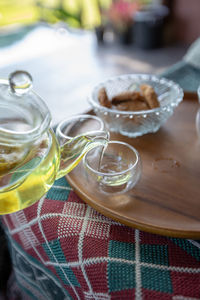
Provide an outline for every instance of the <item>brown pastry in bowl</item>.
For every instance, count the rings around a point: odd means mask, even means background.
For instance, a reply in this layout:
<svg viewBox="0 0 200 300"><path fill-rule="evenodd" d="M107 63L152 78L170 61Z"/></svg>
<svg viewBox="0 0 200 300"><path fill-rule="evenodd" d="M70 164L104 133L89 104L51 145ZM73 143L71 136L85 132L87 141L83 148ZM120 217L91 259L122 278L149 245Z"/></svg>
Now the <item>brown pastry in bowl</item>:
<svg viewBox="0 0 200 300"><path fill-rule="evenodd" d="M144 102L140 100L135 100L133 101L129 100L131 101L127 101L119 104L115 106L112 107L118 110L127 111L135 111L148 110L149 108L146 102Z"/></svg>
<svg viewBox="0 0 200 300"><path fill-rule="evenodd" d="M112 106L110 101L109 100L108 96L107 95L106 89L103 87L99 90L98 95L98 99L100 104L105 107L110 108L112 107L110 106Z"/></svg>
<svg viewBox="0 0 200 300"><path fill-rule="evenodd" d="M98 96L99 103L103 106L108 108L112 108L123 111L134 111L149 110L160 106L160 104L157 98L157 96L154 90L150 85L145 85L145 84L140 86L140 91L125 91L116 95L110 100L109 99L107 95L106 90L105 88L101 88L99 91Z"/></svg>
<svg viewBox="0 0 200 300"><path fill-rule="evenodd" d="M149 106L151 110L152 109L160 106L157 96L152 86L144 84L140 86L140 90L141 90L143 97L144 95L145 100Z"/></svg>

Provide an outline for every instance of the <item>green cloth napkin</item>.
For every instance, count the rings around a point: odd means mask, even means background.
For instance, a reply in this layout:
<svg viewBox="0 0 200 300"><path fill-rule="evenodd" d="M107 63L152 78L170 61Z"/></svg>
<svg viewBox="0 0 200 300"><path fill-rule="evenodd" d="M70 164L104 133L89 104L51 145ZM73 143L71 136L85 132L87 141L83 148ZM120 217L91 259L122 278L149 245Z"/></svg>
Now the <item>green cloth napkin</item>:
<svg viewBox="0 0 200 300"><path fill-rule="evenodd" d="M179 84L185 91L196 92L198 87L200 84L200 69L199 69L189 64L184 61L182 61L174 65L166 71L160 75L174 81L175 82Z"/></svg>
<svg viewBox="0 0 200 300"><path fill-rule="evenodd" d="M200 86L200 38L199 38L191 45L186 54L183 58L183 60L177 63L163 73L161 75L176 82L186 91L196 92L198 87Z"/></svg>

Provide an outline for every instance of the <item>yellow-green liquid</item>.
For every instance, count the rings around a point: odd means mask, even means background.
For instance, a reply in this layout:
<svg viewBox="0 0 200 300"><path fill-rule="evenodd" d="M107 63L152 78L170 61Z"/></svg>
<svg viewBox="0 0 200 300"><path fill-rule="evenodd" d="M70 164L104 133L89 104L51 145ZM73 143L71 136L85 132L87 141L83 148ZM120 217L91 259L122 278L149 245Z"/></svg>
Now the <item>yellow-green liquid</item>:
<svg viewBox="0 0 200 300"><path fill-rule="evenodd" d="M106 145L108 141L107 138L100 135L99 139L94 139L94 137L86 136L78 136L65 143L60 148L54 135L51 130L43 138L29 149L28 154L25 148L12 148L13 152L8 149L1 147L0 156L0 215L12 213L23 209L31 205L40 199L52 186L56 178L60 178L69 172L78 164L85 154L86 152L95 147Z"/></svg>
<svg viewBox="0 0 200 300"><path fill-rule="evenodd" d="M53 184L59 167L60 159L60 154L58 145L53 134L49 133L49 139L51 140L50 147L47 148L44 157L42 157L39 163L35 168L31 169L29 173L17 183L12 186L0 190L0 214L8 214L25 208L31 205L41 198L50 188Z"/></svg>

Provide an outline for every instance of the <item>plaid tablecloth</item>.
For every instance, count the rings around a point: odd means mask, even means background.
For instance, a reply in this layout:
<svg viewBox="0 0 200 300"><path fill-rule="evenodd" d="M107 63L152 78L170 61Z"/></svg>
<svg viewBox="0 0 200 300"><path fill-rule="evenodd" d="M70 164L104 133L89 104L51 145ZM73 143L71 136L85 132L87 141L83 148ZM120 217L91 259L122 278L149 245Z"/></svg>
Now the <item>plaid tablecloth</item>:
<svg viewBox="0 0 200 300"><path fill-rule="evenodd" d="M8 299L12 300L19 299L59 299L84 299L88 300L133 299L139 300L144 299L155 299L191 300L200 299L200 243L193 240L170 238L143 232L123 225L103 216L82 201L70 187L65 178L58 180L45 196L35 204L25 210L2 217L2 221L8 238L14 271L10 286Z"/></svg>

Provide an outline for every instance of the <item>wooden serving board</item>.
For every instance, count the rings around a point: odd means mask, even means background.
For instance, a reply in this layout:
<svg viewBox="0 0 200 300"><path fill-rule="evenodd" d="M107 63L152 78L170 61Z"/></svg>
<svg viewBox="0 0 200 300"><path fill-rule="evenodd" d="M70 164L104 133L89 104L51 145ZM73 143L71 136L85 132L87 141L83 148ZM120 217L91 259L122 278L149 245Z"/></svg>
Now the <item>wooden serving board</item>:
<svg viewBox="0 0 200 300"><path fill-rule="evenodd" d="M149 134L136 138L129 138L116 134L111 134L111 139L124 141L134 146L139 152L141 156L143 168L141 179L137 185L130 191L121 195L103 195L88 184L82 163L66 176L68 181L77 194L87 203L104 215L129 226L153 233L175 237L192 238L196 239L200 238L200 141L197 136L195 124L196 116L199 106L196 95L186 94L184 100L175 111L173 115L160 129L157 133Z"/></svg>

